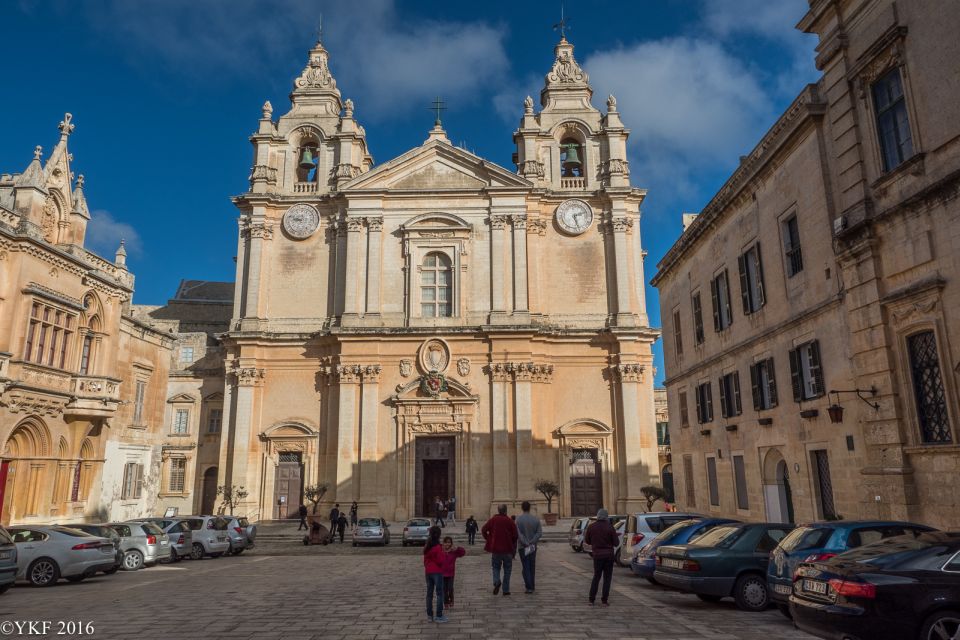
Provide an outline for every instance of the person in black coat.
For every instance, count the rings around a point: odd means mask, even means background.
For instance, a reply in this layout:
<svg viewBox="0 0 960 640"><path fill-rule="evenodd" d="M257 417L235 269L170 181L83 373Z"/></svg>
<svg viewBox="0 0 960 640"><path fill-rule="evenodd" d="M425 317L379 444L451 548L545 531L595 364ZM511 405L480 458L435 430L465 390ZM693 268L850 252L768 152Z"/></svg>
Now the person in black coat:
<svg viewBox="0 0 960 640"><path fill-rule="evenodd" d="M337 532L339 536L340 543L344 543L344 536L346 527L348 522L346 516L342 513L340 513L337 522Z"/></svg>
<svg viewBox="0 0 960 640"><path fill-rule="evenodd" d="M590 605L594 605L601 576L603 579L603 588L601 596L601 604L607 607L613 573L614 559L614 553L619 540L619 536L610 521L607 510L601 508L598 512L596 521L587 528L584 539L584 543L592 547L591 554L594 566L594 574L589 593L589 599Z"/></svg>
<svg viewBox="0 0 960 640"><path fill-rule="evenodd" d="M477 522L472 515L471 515L466 522L466 532L468 536L468 544L473 545L475 544L475 537L478 530L479 526Z"/></svg>
<svg viewBox="0 0 960 640"><path fill-rule="evenodd" d="M330 531L332 537L337 530L337 526L338 520L341 514L339 507L339 503L336 503L334 507L331 510L329 515L330 523Z"/></svg>
<svg viewBox="0 0 960 640"><path fill-rule="evenodd" d="M298 527L298 531L302 529L309 530L306 519L308 511L306 506L302 502L299 507L298 512L300 520L300 523Z"/></svg>

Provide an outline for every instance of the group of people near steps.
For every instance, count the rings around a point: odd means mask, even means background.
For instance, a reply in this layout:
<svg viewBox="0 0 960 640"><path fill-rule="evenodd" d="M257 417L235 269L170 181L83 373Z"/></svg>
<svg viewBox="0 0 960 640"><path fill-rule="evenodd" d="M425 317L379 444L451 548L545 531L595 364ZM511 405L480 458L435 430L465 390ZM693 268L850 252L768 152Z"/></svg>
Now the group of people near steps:
<svg viewBox="0 0 960 640"><path fill-rule="evenodd" d="M526 594L535 594L536 560L538 544L543 534L540 519L530 513L531 505L525 500L521 505L522 513L514 519L507 515L507 505L499 505L498 512L479 529L484 541L484 550L490 554L494 595L511 596L510 585L514 559L519 555ZM444 610L454 607L454 589L456 561L467 553L463 547L454 547L452 538L448 536L441 540L442 528L436 524L430 528L429 537L422 554L426 581L426 611L429 622L448 623ZM605 509L599 509L596 522L586 530L584 542L592 547L594 573L589 593L589 603L593 607L599 590L601 595L601 606L607 606L613 573L614 555L619 537ZM467 522L468 543L473 544L477 523L472 517Z"/></svg>

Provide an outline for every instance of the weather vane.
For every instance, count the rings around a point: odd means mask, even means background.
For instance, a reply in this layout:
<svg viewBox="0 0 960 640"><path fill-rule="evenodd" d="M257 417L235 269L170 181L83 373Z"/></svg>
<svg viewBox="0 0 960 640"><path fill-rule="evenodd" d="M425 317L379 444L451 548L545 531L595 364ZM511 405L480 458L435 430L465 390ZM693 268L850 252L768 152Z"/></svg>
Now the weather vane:
<svg viewBox="0 0 960 640"><path fill-rule="evenodd" d="M429 110L436 112L435 126L441 126L441 112L447 110L445 104L438 95L433 102L431 107Z"/></svg>
<svg viewBox="0 0 960 640"><path fill-rule="evenodd" d="M565 18L564 11L564 4L565 3L561 2L561 20L557 23L553 25L553 30L559 30L561 34L561 38L565 41L565 31L570 28Z"/></svg>

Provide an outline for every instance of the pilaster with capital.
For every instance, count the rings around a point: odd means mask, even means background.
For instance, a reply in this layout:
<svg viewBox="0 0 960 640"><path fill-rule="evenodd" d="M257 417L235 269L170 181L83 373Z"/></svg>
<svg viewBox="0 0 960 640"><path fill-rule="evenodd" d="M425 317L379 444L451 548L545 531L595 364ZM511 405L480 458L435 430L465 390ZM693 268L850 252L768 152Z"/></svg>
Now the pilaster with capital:
<svg viewBox="0 0 960 640"><path fill-rule="evenodd" d="M526 313L528 309L528 286L527 235L526 231L528 220L527 215L521 214L512 216L513 232L513 291L514 295L513 308L514 312Z"/></svg>
<svg viewBox="0 0 960 640"><path fill-rule="evenodd" d="M247 269L245 317L260 318L261 314L260 304L262 299L261 291L267 284L267 270L263 269L267 261L265 243L273 239L273 227L272 223L258 216L254 216L241 229L242 234L246 236L249 256Z"/></svg>
<svg viewBox="0 0 960 640"><path fill-rule="evenodd" d="M347 218L345 222L347 234L346 247L346 261L345 288L343 324L350 324L350 317L355 318L360 314L360 305L359 294L364 289L365 279L362 274L365 266L365 246L363 237L363 220L359 218Z"/></svg>
<svg viewBox="0 0 960 640"><path fill-rule="evenodd" d="M383 223L383 217L365 217L368 231L366 277L366 298L365 313L370 314L379 314L381 302L381 275Z"/></svg>
<svg viewBox="0 0 960 640"><path fill-rule="evenodd" d="M377 474L376 470L379 397L379 383L381 375L381 365L365 365L360 367L361 387L360 455L359 474L358 480L360 499L364 501L376 501L378 496L377 487Z"/></svg>
<svg viewBox="0 0 960 640"><path fill-rule="evenodd" d="M627 236L631 232L633 225L633 219L625 215L611 215L609 224L609 228L613 236L617 307L616 312L616 325L621 326L636 326L636 315L631 312L630 275L630 267L629 244Z"/></svg>
<svg viewBox="0 0 960 640"><path fill-rule="evenodd" d="M502 314L506 311L505 300L504 280L506 232L506 228L509 222L509 216L503 215L490 215L491 239L491 311L495 314Z"/></svg>

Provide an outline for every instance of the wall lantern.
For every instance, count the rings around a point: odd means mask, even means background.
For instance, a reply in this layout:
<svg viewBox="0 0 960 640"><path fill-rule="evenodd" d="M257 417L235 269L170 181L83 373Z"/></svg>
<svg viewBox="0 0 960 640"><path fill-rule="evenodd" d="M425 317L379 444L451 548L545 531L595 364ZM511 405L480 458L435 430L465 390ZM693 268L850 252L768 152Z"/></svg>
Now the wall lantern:
<svg viewBox="0 0 960 640"><path fill-rule="evenodd" d="M839 404L839 394L848 393L856 394L861 400L876 411L878 411L880 407L879 403L868 400L863 394L869 394L871 398L877 396L877 390L874 385L869 389L863 390L858 388L853 390L830 390L829 393L835 395L835 401L827 409L831 423L837 424L842 423L844 410L843 406Z"/></svg>

